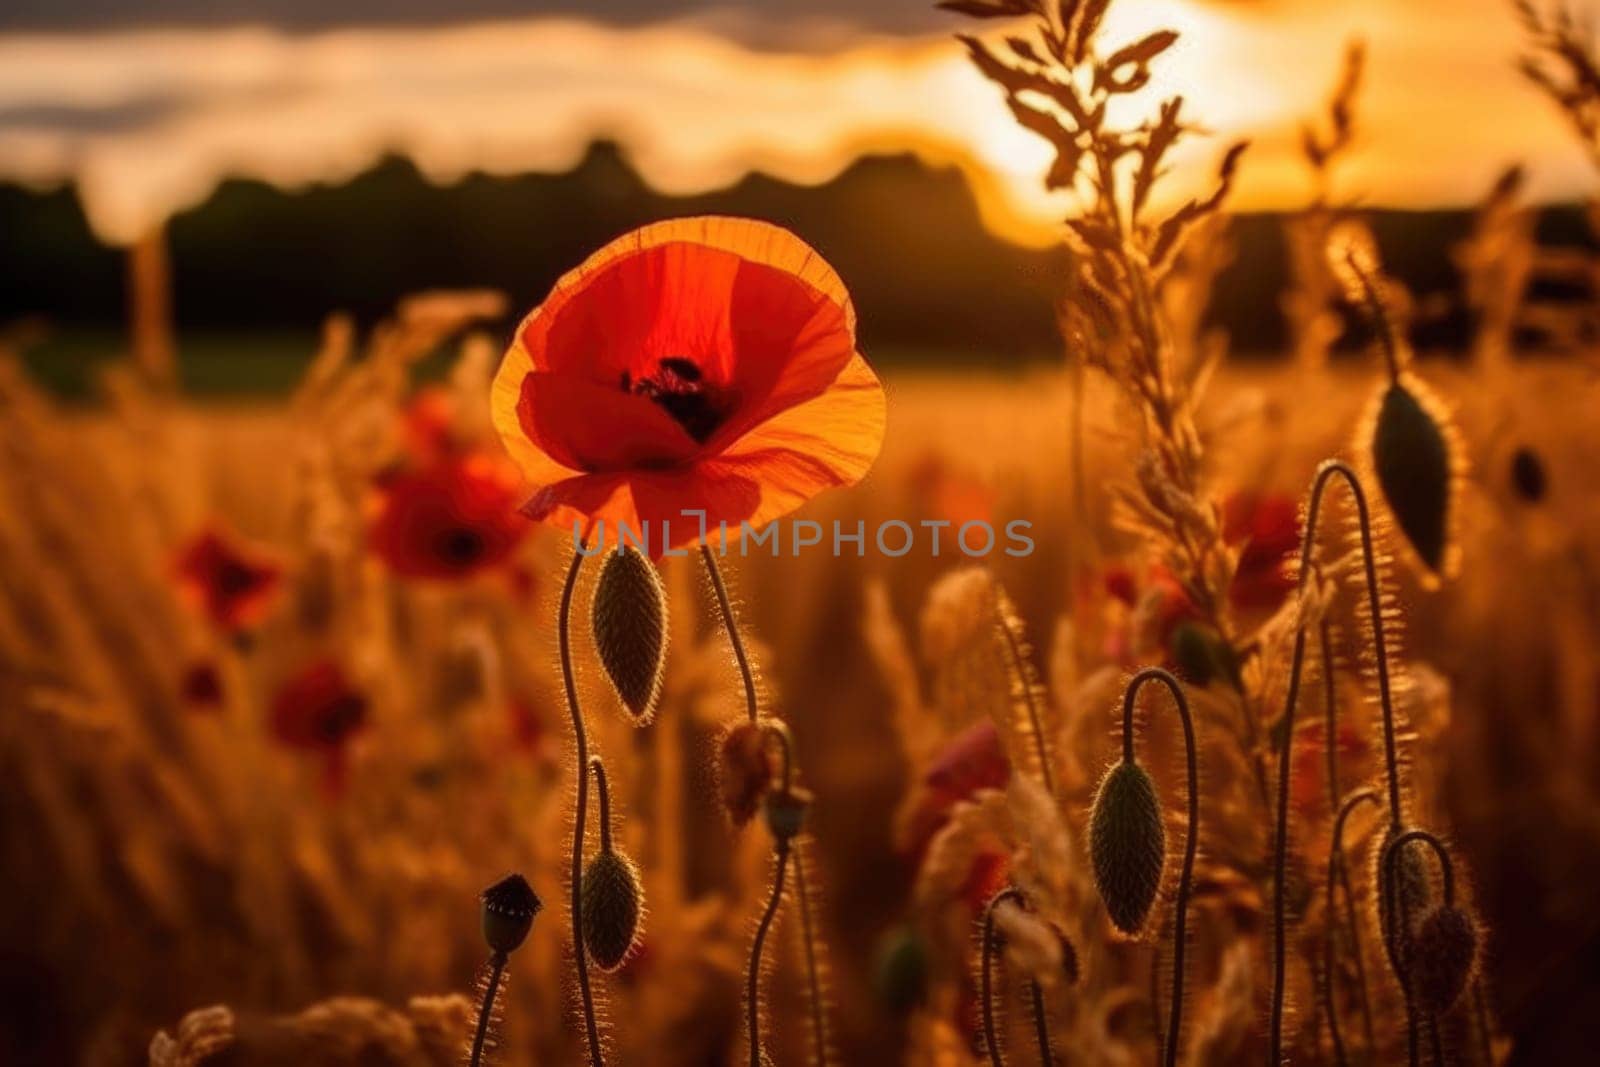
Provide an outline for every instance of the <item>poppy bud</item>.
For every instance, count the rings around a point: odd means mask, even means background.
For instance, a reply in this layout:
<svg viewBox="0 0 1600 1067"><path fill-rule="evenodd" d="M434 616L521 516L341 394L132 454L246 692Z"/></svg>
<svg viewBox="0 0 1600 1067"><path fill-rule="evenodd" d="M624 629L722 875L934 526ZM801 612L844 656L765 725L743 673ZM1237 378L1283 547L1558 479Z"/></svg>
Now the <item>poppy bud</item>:
<svg viewBox="0 0 1600 1067"><path fill-rule="evenodd" d="M1519 498L1529 503L1537 503L1543 500L1547 491L1548 481L1544 465L1538 453L1529 446L1518 447L1512 456L1510 469L1511 483Z"/></svg>
<svg viewBox="0 0 1600 1067"><path fill-rule="evenodd" d="M485 940L492 951L504 955L509 954L519 948L530 931L534 917L542 909L542 903L526 880L520 874L512 873L487 889L481 895L482 907L481 923Z"/></svg>
<svg viewBox="0 0 1600 1067"><path fill-rule="evenodd" d="M1204 688L1217 678L1237 680L1237 662L1232 649L1214 629L1193 621L1184 621L1175 628L1172 635L1170 653L1178 674L1186 682Z"/></svg>
<svg viewBox="0 0 1600 1067"><path fill-rule="evenodd" d="M582 914L582 939L589 956L601 970L609 972L620 967L637 941L642 901L642 892L636 868L626 856L610 848L602 848L583 871L581 882Z"/></svg>
<svg viewBox="0 0 1600 1067"><path fill-rule="evenodd" d="M874 987L881 1002L895 1015L905 1015L926 1001L929 962L926 942L915 929L908 926L890 931L879 944L875 962Z"/></svg>
<svg viewBox="0 0 1600 1067"><path fill-rule="evenodd" d="M744 827L754 816L774 776L773 762L768 752L766 733L762 726L753 722L741 721L726 731L719 746L718 777L720 795L725 809L736 827Z"/></svg>
<svg viewBox="0 0 1600 1067"><path fill-rule="evenodd" d="M1449 526L1452 485L1451 443L1447 433L1416 386L1397 382L1388 386L1382 397L1372 436L1372 456L1379 485L1403 536L1423 565L1436 575L1445 571L1449 554Z"/></svg>
<svg viewBox="0 0 1600 1067"><path fill-rule="evenodd" d="M1449 1010L1460 997L1469 979L1477 955L1478 933L1474 921L1466 911L1458 906L1448 904L1431 910L1423 919L1412 942L1411 955L1417 992L1422 1003L1430 1012L1441 1014Z"/></svg>
<svg viewBox="0 0 1600 1067"><path fill-rule="evenodd" d="M1414 840L1402 846L1392 865L1395 884L1402 915L1407 917L1414 928L1416 921L1429 909L1432 892L1423 842ZM1374 885L1378 887L1379 930L1383 932L1385 949L1396 969L1404 967L1404 961L1396 958L1396 950L1407 943L1412 930L1400 930L1392 941L1389 935L1393 921L1391 895L1384 891L1386 873L1383 867L1383 858L1398 835L1392 826L1381 839L1375 854L1376 858Z"/></svg>
<svg viewBox="0 0 1600 1067"><path fill-rule="evenodd" d="M635 548L625 548L608 554L597 583L592 610L592 632L601 663L620 700L633 716L637 725L649 723L659 697L665 661L667 612L665 590L655 566Z"/></svg>
<svg viewBox="0 0 1600 1067"><path fill-rule="evenodd" d="M786 842L798 835L804 827L807 813L813 798L811 793L797 786L768 793L764 799L763 809L769 831L777 841Z"/></svg>
<svg viewBox="0 0 1600 1067"><path fill-rule="evenodd" d="M1125 934L1134 935L1143 927L1161 886L1165 859L1165 831L1155 783L1139 764L1127 759L1113 766L1102 780L1093 803L1090 819L1090 851L1096 886L1114 925Z"/></svg>

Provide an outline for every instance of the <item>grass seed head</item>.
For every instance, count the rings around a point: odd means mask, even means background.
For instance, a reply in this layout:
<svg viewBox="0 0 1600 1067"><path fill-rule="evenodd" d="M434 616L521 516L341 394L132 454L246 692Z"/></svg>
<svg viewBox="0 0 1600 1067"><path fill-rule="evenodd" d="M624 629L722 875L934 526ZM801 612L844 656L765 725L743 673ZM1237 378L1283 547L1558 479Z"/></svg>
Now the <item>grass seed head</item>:
<svg viewBox="0 0 1600 1067"><path fill-rule="evenodd" d="M1476 959L1479 938L1476 925L1469 913L1457 905L1447 904L1430 911L1419 924L1411 946L1411 962L1414 972L1416 990L1420 1000L1429 1011L1437 1015L1447 1012L1459 999L1471 976Z"/></svg>
<svg viewBox="0 0 1600 1067"><path fill-rule="evenodd" d="M617 694L638 725L645 725L653 714L660 693L666 653L667 609L665 590L657 569L642 553L631 547L608 553L597 583L592 610L593 637L602 665Z"/></svg>
<svg viewBox="0 0 1600 1067"><path fill-rule="evenodd" d="M601 970L611 972L620 967L637 942L642 908L642 890L636 868L630 859L614 849L602 849L589 863L583 873L581 883L583 944L590 957Z"/></svg>
<svg viewBox="0 0 1600 1067"><path fill-rule="evenodd" d="M512 873L484 891L482 895L482 928L485 940L494 953L509 954L522 945L530 930L534 917L542 908L542 902L525 879L520 874Z"/></svg>
<svg viewBox="0 0 1600 1067"><path fill-rule="evenodd" d="M1096 886L1114 925L1125 934L1136 935L1144 925L1161 886L1165 856L1165 832L1157 789L1149 774L1136 762L1124 761L1114 766L1101 781L1090 815L1090 850Z"/></svg>

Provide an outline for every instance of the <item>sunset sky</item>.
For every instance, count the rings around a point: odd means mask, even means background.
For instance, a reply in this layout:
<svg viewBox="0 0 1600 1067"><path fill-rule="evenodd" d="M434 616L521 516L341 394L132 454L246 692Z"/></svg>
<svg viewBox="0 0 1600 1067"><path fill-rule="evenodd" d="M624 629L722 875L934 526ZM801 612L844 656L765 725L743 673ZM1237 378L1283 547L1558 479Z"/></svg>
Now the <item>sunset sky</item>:
<svg viewBox="0 0 1600 1067"><path fill-rule="evenodd" d="M503 173L566 170L595 138L615 139L649 183L666 192L701 192L734 182L753 169L802 183L825 181L863 153L914 150L932 162L958 164L977 189L986 220L1000 233L1032 244L1048 240L1071 202L1038 190L1048 149L1013 125L996 92L971 70L949 33L971 26L918 0L764 0L713 6L678 0L562 0L558 2L373 0L340 3L335 25L315 0L10 0L0 8L0 178L44 187L75 179L95 230L109 242L129 242L173 213L201 202L227 177L255 177L286 186L346 180L388 153L404 154L441 183L475 170ZM1295 151L1297 124L1319 109L1337 70L1344 40L1359 33L1369 44L1369 75L1359 107L1360 142L1338 182L1340 195L1373 205L1442 206L1475 201L1506 163L1527 162L1535 196L1554 200L1584 194L1595 180L1557 115L1515 72L1520 37L1506 0L1126 0L1114 5L1106 40L1115 43L1165 25L1182 31L1182 41L1157 65L1154 93L1181 93L1217 137L1193 141L1176 161L1175 194L1192 191L1226 138L1254 139L1235 203L1241 209L1295 206L1309 194Z"/></svg>

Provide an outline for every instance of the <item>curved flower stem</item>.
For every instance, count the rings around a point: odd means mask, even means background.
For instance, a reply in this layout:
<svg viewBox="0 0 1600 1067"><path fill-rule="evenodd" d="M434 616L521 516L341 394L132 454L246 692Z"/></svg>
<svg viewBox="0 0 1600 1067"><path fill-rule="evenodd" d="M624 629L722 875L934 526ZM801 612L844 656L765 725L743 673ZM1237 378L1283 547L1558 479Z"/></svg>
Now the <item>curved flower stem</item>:
<svg viewBox="0 0 1600 1067"><path fill-rule="evenodd" d="M1389 810L1392 828L1398 830L1402 824L1402 802L1387 651L1369 509L1365 493L1355 472L1340 460L1327 460L1320 465L1312 484L1302 542L1297 596L1303 596L1309 574L1322 501L1329 481L1336 475L1345 480L1356 506L1367 589L1383 725ZM1295 715L1306 650L1305 626L1296 630L1282 722L1283 745L1280 749L1274 851L1273 986L1269 1039L1268 1063L1274 1067L1282 1062L1282 1040L1286 970L1286 866L1288 839L1288 808Z"/></svg>
<svg viewBox="0 0 1600 1067"><path fill-rule="evenodd" d="M1174 1067L1180 1045L1186 941L1186 920L1199 833L1198 756L1192 717L1182 686L1174 676L1161 668L1149 667L1136 672L1125 690L1123 702L1123 760L1132 763L1135 758L1133 739L1133 714L1138 691L1146 682L1157 681L1171 692L1182 722L1186 753L1188 823L1185 836L1185 851L1176 898L1172 955L1173 985L1164 1056L1165 1067Z"/></svg>
<svg viewBox="0 0 1600 1067"><path fill-rule="evenodd" d="M1034 686L1030 683L1022 648L1022 642L1014 631L1013 623L1003 608L1001 599L1004 595L992 576L990 580L995 593L997 620L1012 662L1012 673L1021 689L1027 712L1032 739L1044 786L1050 796L1055 797L1055 784L1042 723L1042 716Z"/></svg>
<svg viewBox="0 0 1600 1067"><path fill-rule="evenodd" d="M759 987L763 947L781 902L790 851L789 841L779 838L774 845L776 863L770 895L753 940L747 978L747 1025L749 1037L749 1067L762 1067L760 1032L760 991Z"/></svg>
<svg viewBox="0 0 1600 1067"><path fill-rule="evenodd" d="M981 951L981 992L984 1033L988 1056L992 1067L1003 1067L1004 1061L994 1019L992 980L993 960L996 944L994 916L999 904L1010 901L1023 906L1024 899L1020 889L1010 885L991 898L984 912ZM1042 989L1037 980L1030 979L1032 1011L1041 1064L1048 1067L1053 1063L1049 1039L1048 1024Z"/></svg>
<svg viewBox="0 0 1600 1067"><path fill-rule="evenodd" d="M713 585L719 608L740 672L746 698L748 721L754 724L758 718L758 699L753 670L741 637L728 592L714 553L709 545L701 545L701 555Z"/></svg>
<svg viewBox="0 0 1600 1067"><path fill-rule="evenodd" d="M1365 958L1361 943L1360 922L1356 908L1356 898L1349 878L1349 864L1341 857L1338 866L1338 878L1345 911L1345 920L1351 935L1351 949L1354 960L1364 1035L1369 1055L1376 1046L1376 1040L1374 1023L1365 971Z"/></svg>
<svg viewBox="0 0 1600 1067"><path fill-rule="evenodd" d="M586 532L569 568L561 594L558 613L558 643L566 699L574 732L577 781L570 878L570 912L573 946L591 1067L603 1067L604 1060L587 960L582 939L582 897L581 890L585 827L587 812L589 764L587 736L576 687L570 643L570 617L573 594L588 538Z"/></svg>
<svg viewBox="0 0 1600 1067"><path fill-rule="evenodd" d="M508 957L504 952L494 952L490 960L491 972L486 984L477 1022L469 1059L469 1067L480 1067L489 1023L500 982Z"/></svg>
<svg viewBox="0 0 1600 1067"><path fill-rule="evenodd" d="M1325 1006L1336 1063L1340 1067L1348 1062L1337 1013L1334 977L1337 963L1336 908L1336 889L1344 883L1347 906L1349 902L1347 878L1344 873L1343 834L1346 821L1355 808L1364 803L1381 804L1379 793L1372 789L1362 789L1353 793L1338 807L1333 827L1326 879ZM1352 908L1350 912L1350 931L1369 1051L1373 1043L1371 1019L1357 925Z"/></svg>
<svg viewBox="0 0 1600 1067"><path fill-rule="evenodd" d="M1413 841L1422 841L1433 851L1440 866L1444 905L1454 905L1455 893L1453 865L1447 849L1438 837L1426 830L1411 829L1397 835L1386 845L1380 857L1381 893L1391 909L1395 906L1398 893L1396 864L1402 848ZM1407 1015L1409 1067L1419 1067L1418 1031L1415 1005L1404 955L1401 950L1396 923L1391 923L1384 933L1390 958L1403 993ZM1436 1062L1442 1063L1436 1021L1430 1017L1429 1021Z"/></svg>

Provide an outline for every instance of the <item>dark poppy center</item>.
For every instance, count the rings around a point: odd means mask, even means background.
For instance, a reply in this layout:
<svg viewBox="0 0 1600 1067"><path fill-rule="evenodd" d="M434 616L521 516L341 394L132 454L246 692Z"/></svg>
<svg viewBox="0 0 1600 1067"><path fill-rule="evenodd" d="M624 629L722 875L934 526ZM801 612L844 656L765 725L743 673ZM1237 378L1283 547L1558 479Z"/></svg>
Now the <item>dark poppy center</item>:
<svg viewBox="0 0 1600 1067"><path fill-rule="evenodd" d="M445 531L438 539L436 547L441 558L454 565L465 566L474 563L483 553L486 546L483 536L477 531L467 527L457 527Z"/></svg>
<svg viewBox="0 0 1600 1067"><path fill-rule="evenodd" d="M366 707L364 699L356 695L346 695L335 700L321 712L314 726L319 742L330 745L338 744L357 729L365 719Z"/></svg>
<svg viewBox="0 0 1600 1067"><path fill-rule="evenodd" d="M703 372L696 362L684 357L672 356L660 360L654 373L635 380L627 370L622 373L620 385L625 392L648 398L666 411L697 442L704 443L727 419L733 408L733 399L728 391L704 380Z"/></svg>
<svg viewBox="0 0 1600 1067"><path fill-rule="evenodd" d="M222 563L216 577L217 588L220 595L225 598L241 596L252 590L256 584L257 576L253 570L239 562L230 560Z"/></svg>

